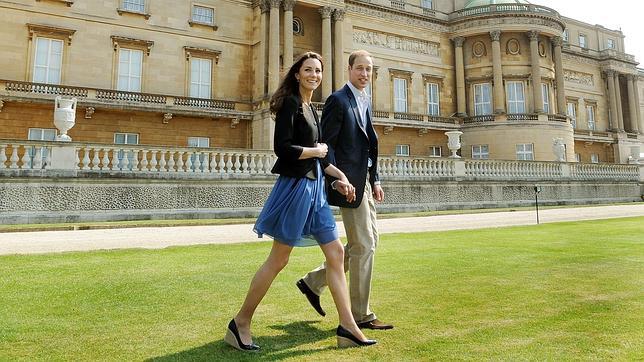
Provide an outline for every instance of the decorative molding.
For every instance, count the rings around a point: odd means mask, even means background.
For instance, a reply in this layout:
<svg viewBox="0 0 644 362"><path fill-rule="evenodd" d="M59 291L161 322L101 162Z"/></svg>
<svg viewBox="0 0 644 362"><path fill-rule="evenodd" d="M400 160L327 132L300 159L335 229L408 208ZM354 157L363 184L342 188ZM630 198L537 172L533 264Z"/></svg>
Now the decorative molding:
<svg viewBox="0 0 644 362"><path fill-rule="evenodd" d="M403 78L409 80L411 83L412 76L414 72L412 71L404 70L393 68L389 68L388 71L389 69L390 78L393 79L394 77Z"/></svg>
<svg viewBox="0 0 644 362"><path fill-rule="evenodd" d="M568 82L574 83L591 86L595 86L593 75L585 73L569 70L564 70L564 80Z"/></svg>
<svg viewBox="0 0 644 362"><path fill-rule="evenodd" d="M188 46L184 46L184 49L186 57L186 61L189 61L192 56L208 58L215 60L215 64L218 64L219 58L221 54L220 50L206 48L192 47Z"/></svg>
<svg viewBox="0 0 644 362"><path fill-rule="evenodd" d="M260 8L261 13L266 13L270 11L270 4L265 0L261 0L257 3Z"/></svg>
<svg viewBox="0 0 644 362"><path fill-rule="evenodd" d="M117 13L122 16L124 14L130 14L142 16L147 20L151 17L151 14L146 12L144 12L134 11L132 10L121 8L120 7L116 9Z"/></svg>
<svg viewBox="0 0 644 362"><path fill-rule="evenodd" d="M95 108L93 107L86 107L85 112L85 119L91 119L93 114L95 113Z"/></svg>
<svg viewBox="0 0 644 362"><path fill-rule="evenodd" d="M294 7L296 3L296 0L283 0L283 7L284 11L293 11Z"/></svg>
<svg viewBox="0 0 644 362"><path fill-rule="evenodd" d="M422 76L425 84L430 83L437 83L442 86L444 81L445 77L444 75L433 74L429 74L423 73Z"/></svg>
<svg viewBox="0 0 644 362"><path fill-rule="evenodd" d="M531 30L527 32L527 35L530 41L538 41L539 37L539 32L535 30Z"/></svg>
<svg viewBox="0 0 644 362"><path fill-rule="evenodd" d="M332 16L333 16L333 20L337 22L340 22L344 20L346 14L346 10L342 9L335 9Z"/></svg>
<svg viewBox="0 0 644 362"><path fill-rule="evenodd" d="M32 41L34 36L43 35L55 36L59 38L67 39L67 45L71 45L73 36L77 30L72 29L40 24L35 24L29 23L25 25L27 25L29 33L29 40Z"/></svg>
<svg viewBox="0 0 644 362"><path fill-rule="evenodd" d="M4 101L2 100L0 100L0 111L1 113L4 106Z"/></svg>
<svg viewBox="0 0 644 362"><path fill-rule="evenodd" d="M65 4L69 7L70 7L74 4L74 0L50 0L48 1L60 2ZM42 1L44 0L35 0L38 2Z"/></svg>
<svg viewBox="0 0 644 362"><path fill-rule="evenodd" d="M473 57L478 58L480 58L487 55L487 52L485 44L481 41L476 41L472 46L472 53Z"/></svg>
<svg viewBox="0 0 644 362"><path fill-rule="evenodd" d="M390 125L386 125L388 126L383 126L383 134L386 135L387 135L393 132L394 128L394 126Z"/></svg>
<svg viewBox="0 0 644 362"><path fill-rule="evenodd" d="M538 51L540 56L542 57L546 57L546 47L544 42L543 41L539 41L538 44Z"/></svg>
<svg viewBox="0 0 644 362"><path fill-rule="evenodd" d="M517 55L521 54L521 50L520 43L517 38L513 38L509 39L506 45L506 53L510 55Z"/></svg>
<svg viewBox="0 0 644 362"><path fill-rule="evenodd" d="M440 44L423 40L390 34L359 28L354 28L353 37L354 44L368 45L388 49L410 53L438 57L440 56Z"/></svg>
<svg viewBox="0 0 644 362"><path fill-rule="evenodd" d="M495 31L490 31L490 37L492 41L500 41L501 31L499 30L493 30Z"/></svg>
<svg viewBox="0 0 644 362"><path fill-rule="evenodd" d="M237 125L238 125L240 121L239 122L239 118L232 118L231 121L230 127L231 129L235 129Z"/></svg>
<svg viewBox="0 0 644 362"><path fill-rule="evenodd" d="M364 16L370 19L376 18L396 22L414 27L420 27L424 30L445 33L450 32L450 27L441 22L440 24L436 18L409 13L407 13L390 8L380 7L376 5L365 3L356 4L353 0L346 1L347 6L346 10L351 13Z"/></svg>
<svg viewBox="0 0 644 362"><path fill-rule="evenodd" d="M135 46L133 47L141 48L146 50L146 55L150 55L151 48L153 47L154 43L153 41L150 41L132 38L118 36L112 35L111 37L113 44L114 51L117 51L120 46L126 45Z"/></svg>
<svg viewBox="0 0 644 362"><path fill-rule="evenodd" d="M267 2L270 8L275 8L279 9L281 2L281 0L267 0Z"/></svg>
<svg viewBox="0 0 644 362"><path fill-rule="evenodd" d="M563 32L564 26L559 22L547 19L536 17L524 17L515 15L511 17L502 17L497 15L493 17L474 20L469 20L453 24L448 32L457 33L474 28L479 28L484 31L488 31L488 29L501 27L512 28L512 25L520 25L525 27L538 26L551 28L558 32Z"/></svg>
<svg viewBox="0 0 644 362"><path fill-rule="evenodd" d="M168 124L171 119L173 118L173 114L171 113L164 113L163 116L162 123L164 124Z"/></svg>
<svg viewBox="0 0 644 362"><path fill-rule="evenodd" d="M331 17L331 13L332 13L334 9L330 7L326 6L320 8L318 8L318 11L321 16L322 19L328 19Z"/></svg>
<svg viewBox="0 0 644 362"><path fill-rule="evenodd" d="M563 39L561 36L555 36L551 38L551 40L552 44L556 47L560 47L564 44Z"/></svg>
<svg viewBox="0 0 644 362"><path fill-rule="evenodd" d="M419 128L418 131L418 136L421 137L424 135L429 133L430 131L430 129L426 128Z"/></svg>
<svg viewBox="0 0 644 362"><path fill-rule="evenodd" d="M455 47L463 47L464 41L465 41L465 37L455 37L451 39L454 43Z"/></svg>

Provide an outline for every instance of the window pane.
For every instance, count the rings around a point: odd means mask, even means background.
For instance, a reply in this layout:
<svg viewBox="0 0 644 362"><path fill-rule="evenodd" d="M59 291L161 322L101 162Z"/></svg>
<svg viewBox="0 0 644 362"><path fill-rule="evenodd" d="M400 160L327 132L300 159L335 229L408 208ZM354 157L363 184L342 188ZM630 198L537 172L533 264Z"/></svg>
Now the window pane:
<svg viewBox="0 0 644 362"><path fill-rule="evenodd" d="M49 40L47 39L41 38L37 38L36 47L35 65L40 66L45 66L47 65L47 61L49 49Z"/></svg>
<svg viewBox="0 0 644 362"><path fill-rule="evenodd" d="M115 139L114 143L117 144L125 144L125 134L115 134Z"/></svg>

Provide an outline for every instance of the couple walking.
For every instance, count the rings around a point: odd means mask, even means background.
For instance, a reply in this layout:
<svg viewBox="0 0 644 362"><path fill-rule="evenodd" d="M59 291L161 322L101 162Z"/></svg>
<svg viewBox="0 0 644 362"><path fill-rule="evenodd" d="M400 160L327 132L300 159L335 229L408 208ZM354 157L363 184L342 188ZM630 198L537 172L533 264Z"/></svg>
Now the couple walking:
<svg viewBox="0 0 644 362"><path fill-rule="evenodd" d="M320 85L323 72L322 58L314 52L304 53L291 67L270 102L270 109L275 115L274 151L278 157L272 171L280 175L253 229L261 237L264 233L274 239L271 251L264 263L255 274L243 304L236 316L230 321L224 340L235 348L246 351L259 350L259 346L253 343L250 328L253 314L279 272L287 265L289 256L294 246L308 246L318 244L324 253L326 262L295 283L317 312L324 317L319 297L326 285L330 289L339 317L339 324L336 331L338 347L368 346L377 343L364 335L360 329L390 329L394 327L378 320L369 305L374 253L378 237L374 199L382 202L384 195L377 173L377 138L371 119L370 99L365 90L371 79L373 60L368 52L359 49L349 56L349 83L328 97L324 106L321 123L311 101L313 91ZM347 235L347 246L342 246L329 204L339 206ZM349 271L349 288L344 277L345 270Z"/></svg>

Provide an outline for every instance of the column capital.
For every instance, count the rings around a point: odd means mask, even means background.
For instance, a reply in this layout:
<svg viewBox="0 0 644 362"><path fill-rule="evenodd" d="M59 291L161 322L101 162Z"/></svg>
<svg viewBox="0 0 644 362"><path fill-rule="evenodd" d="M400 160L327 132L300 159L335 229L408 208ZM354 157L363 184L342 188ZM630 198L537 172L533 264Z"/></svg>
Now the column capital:
<svg viewBox="0 0 644 362"><path fill-rule="evenodd" d="M494 30L494 31L490 31L490 34L489 32L492 41L500 41L501 30Z"/></svg>
<svg viewBox="0 0 644 362"><path fill-rule="evenodd" d="M279 8L281 3L281 0L267 0L267 1L269 4L270 8Z"/></svg>
<svg viewBox="0 0 644 362"><path fill-rule="evenodd" d="M267 0L260 0L258 3L258 4L260 8L262 13L266 13L269 12L270 8L270 5Z"/></svg>
<svg viewBox="0 0 644 362"><path fill-rule="evenodd" d="M332 11L333 13L333 8L325 6L318 9L318 11L320 14L322 19L329 19L331 16Z"/></svg>
<svg viewBox="0 0 644 362"><path fill-rule="evenodd" d="M465 39L464 37L455 37L451 39L454 43L456 47L462 47L464 43Z"/></svg>
<svg viewBox="0 0 644 362"><path fill-rule="evenodd" d="M614 70L610 69L606 69L604 72L608 77L612 78L614 77L616 72Z"/></svg>
<svg viewBox="0 0 644 362"><path fill-rule="evenodd" d="M554 36L551 40L554 46L557 47L561 47L563 44L563 38L559 36Z"/></svg>
<svg viewBox="0 0 644 362"><path fill-rule="evenodd" d="M631 82L635 80L636 80L635 76L631 74L626 74L625 76L628 81Z"/></svg>
<svg viewBox="0 0 644 362"><path fill-rule="evenodd" d="M293 11L293 9L296 3L296 0L283 0L283 7L284 11Z"/></svg>
<svg viewBox="0 0 644 362"><path fill-rule="evenodd" d="M343 9L335 9L333 13L333 20L336 21L343 21L346 13L347 12Z"/></svg>
<svg viewBox="0 0 644 362"><path fill-rule="evenodd" d="M532 41L536 41L538 40L539 32L535 30L530 30L532 31L528 31L527 34L528 38Z"/></svg>

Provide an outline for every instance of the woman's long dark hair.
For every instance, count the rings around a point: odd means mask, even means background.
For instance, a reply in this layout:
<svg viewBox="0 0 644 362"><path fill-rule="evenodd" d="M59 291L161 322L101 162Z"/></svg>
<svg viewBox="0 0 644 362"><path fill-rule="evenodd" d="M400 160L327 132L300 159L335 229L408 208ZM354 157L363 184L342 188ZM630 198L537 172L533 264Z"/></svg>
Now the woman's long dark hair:
<svg viewBox="0 0 644 362"><path fill-rule="evenodd" d="M300 98L298 81L295 76L300 70L304 61L311 58L319 60L323 71L324 67L322 57L318 54L310 51L301 55L291 67L285 76L280 85L271 98L270 103L270 109L272 113L277 113L282 108L285 98L291 95L294 95Z"/></svg>

